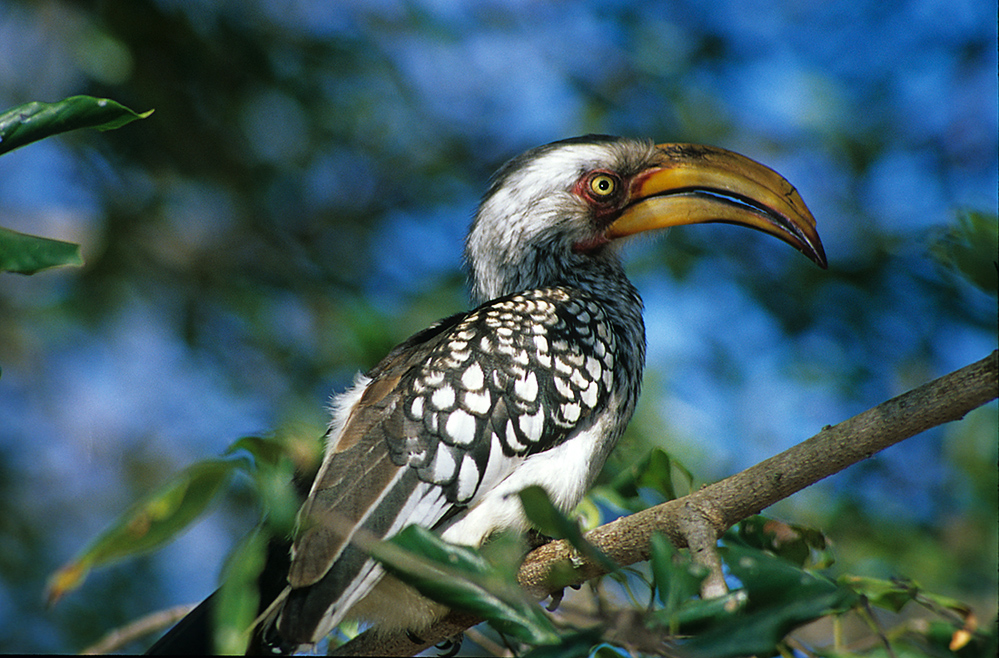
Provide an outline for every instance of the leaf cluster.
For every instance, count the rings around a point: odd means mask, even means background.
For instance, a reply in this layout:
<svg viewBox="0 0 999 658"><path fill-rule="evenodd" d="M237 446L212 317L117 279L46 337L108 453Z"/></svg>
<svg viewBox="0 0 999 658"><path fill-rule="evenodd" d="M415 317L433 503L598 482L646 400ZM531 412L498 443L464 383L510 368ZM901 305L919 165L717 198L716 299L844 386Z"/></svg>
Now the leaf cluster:
<svg viewBox="0 0 999 658"><path fill-rule="evenodd" d="M154 110L138 113L112 100L81 95L71 97L55 103L31 102L10 109L0 115L0 155L47 137L83 128L93 128L104 131L119 128L135 120L149 117ZM22 274L32 274L56 266L82 266L84 262L77 244L26 234L0 227L0 272L14 272Z"/></svg>
<svg viewBox="0 0 999 658"><path fill-rule="evenodd" d="M888 647L943 647L962 656L995 642L995 634L979 628L970 606L925 590L910 580L888 581L845 574L836 578L826 575L834 560L828 539L819 531L759 516L747 518L723 536L719 550L731 591L725 596L702 600L699 590L708 571L658 533L653 536L646 567L620 569L584 538L579 522L558 512L541 487L531 487L520 493L527 518L548 538L567 540L579 556L603 564L611 572L602 589L624 586L632 616L623 635L619 616L611 605L586 618L545 613L535 598L518 584L518 568L527 550L522 538L504 533L480 548L450 545L424 528L410 526L388 541L358 540L390 573L428 597L486 621L502 641L527 657L630 654L698 656L788 655L796 648L814 656L877 656ZM51 578L49 595L52 602L80 585L90 570L164 546L207 512L237 474L248 480L261 503L260 526L237 545L226 564L214 625L215 649L228 653L243 651L258 608L257 582L270 536L288 536L300 496L290 486L301 450L285 437L245 437L234 443L223 457L194 463L134 505ZM801 628L823 617L838 621L849 615L863 617L884 641L859 649L843 646L807 646L796 637ZM664 456L652 454L614 481L618 500L634 500L640 486L650 485L663 495L668 480L648 472L664 465ZM871 606L898 613L909 603L934 613L938 619L883 632L871 612ZM575 582L572 568L553 572L548 587L552 592ZM636 591L636 580L649 590L646 597Z"/></svg>

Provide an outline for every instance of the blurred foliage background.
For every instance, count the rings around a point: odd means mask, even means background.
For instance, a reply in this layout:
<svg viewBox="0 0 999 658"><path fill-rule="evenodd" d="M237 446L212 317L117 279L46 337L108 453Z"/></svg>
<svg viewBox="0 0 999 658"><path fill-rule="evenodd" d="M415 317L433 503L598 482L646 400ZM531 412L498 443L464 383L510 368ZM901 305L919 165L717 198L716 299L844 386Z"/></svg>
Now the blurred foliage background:
<svg viewBox="0 0 999 658"><path fill-rule="evenodd" d="M320 0L0 0L0 108L83 93L112 98L153 117L110 133L81 132L32 145L0 158L0 226L82 243L86 266L0 281L0 652L76 651L108 630L153 610L202 598L215 587L223 556L254 522L253 501L235 489L209 518L164 551L102 571L51 611L41 602L45 578L134 500L194 460L216 455L239 436L281 430L319 438L326 420L325 401L407 335L467 305L460 259L464 231L491 172L507 158L542 142L592 132L709 143L735 150L774 167L796 185L815 215L832 267L824 273L777 241L729 227L699 227L631 246L628 268L646 300L650 367L637 420L606 468L605 481L657 445L667 449L705 483L726 476L896 394L983 357L996 347L997 80L996 3L965 0L711 3L634 1L444 3L427 0L327 3ZM997 601L997 415L995 403L952 425L918 436L767 511L774 516L822 528L836 542L837 570L883 578L901 574L974 605L981 620L995 619Z"/></svg>

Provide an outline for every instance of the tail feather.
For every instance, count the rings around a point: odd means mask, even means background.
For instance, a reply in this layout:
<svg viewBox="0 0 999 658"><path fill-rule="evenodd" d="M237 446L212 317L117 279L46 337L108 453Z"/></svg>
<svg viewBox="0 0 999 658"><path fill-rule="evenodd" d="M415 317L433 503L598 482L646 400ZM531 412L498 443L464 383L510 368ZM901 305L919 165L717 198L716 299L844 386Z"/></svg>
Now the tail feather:
<svg viewBox="0 0 999 658"><path fill-rule="evenodd" d="M383 568L355 543L349 543L342 551L325 575L312 585L292 589L279 617L278 628L281 635L289 640L302 643L314 643L326 635L350 613L351 609L366 597L378 583L384 574ZM352 535L362 530L366 538L381 539L392 536L408 525L415 524L431 528L451 507L440 487L420 481L414 469L408 469L385 494L366 518L359 530L355 530Z"/></svg>

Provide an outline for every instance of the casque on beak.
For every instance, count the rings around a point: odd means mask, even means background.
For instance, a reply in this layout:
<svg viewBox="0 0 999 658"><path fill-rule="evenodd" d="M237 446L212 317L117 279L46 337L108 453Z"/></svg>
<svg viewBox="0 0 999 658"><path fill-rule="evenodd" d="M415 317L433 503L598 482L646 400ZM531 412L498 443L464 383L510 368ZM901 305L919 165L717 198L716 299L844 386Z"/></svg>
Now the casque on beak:
<svg viewBox="0 0 999 658"><path fill-rule="evenodd" d="M629 201L619 216L605 230L606 238L614 239L645 231L689 224L716 222L737 224L764 231L792 245L822 268L827 268L826 256L815 226L815 220L794 187L775 171L744 156L720 148L689 144L661 144L656 146L663 156L658 164L638 174L632 179Z"/></svg>

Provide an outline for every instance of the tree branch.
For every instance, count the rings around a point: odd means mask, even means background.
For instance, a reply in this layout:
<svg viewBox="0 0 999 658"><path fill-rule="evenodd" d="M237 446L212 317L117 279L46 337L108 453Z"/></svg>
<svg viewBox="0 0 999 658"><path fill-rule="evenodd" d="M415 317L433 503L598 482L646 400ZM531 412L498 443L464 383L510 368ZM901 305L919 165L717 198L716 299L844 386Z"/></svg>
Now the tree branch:
<svg viewBox="0 0 999 658"><path fill-rule="evenodd" d="M81 650L80 655L105 655L120 650L129 643L173 625L183 618L195 608L197 604L185 604L152 613L127 624L108 633L95 643Z"/></svg>
<svg viewBox="0 0 999 658"><path fill-rule="evenodd" d="M652 532L663 532L679 547L693 546L703 553L706 543L713 544L729 527L771 505L890 446L933 427L955 420L999 396L999 349L982 360L916 388L832 427L828 426L812 438L739 473L686 496L613 521L586 534L586 538L622 567L648 559ZM453 611L420 635L425 642L418 644L404 634L380 635L373 628L331 652L335 656L410 656L455 635L484 620L471 614ZM607 574L598 564L581 559L566 541L555 541L528 553L517 577L523 587L540 599L551 593L549 576L558 564L573 564L576 584ZM713 540L705 542L703 528L713 531ZM690 527L701 528L689 538L683 533Z"/></svg>

